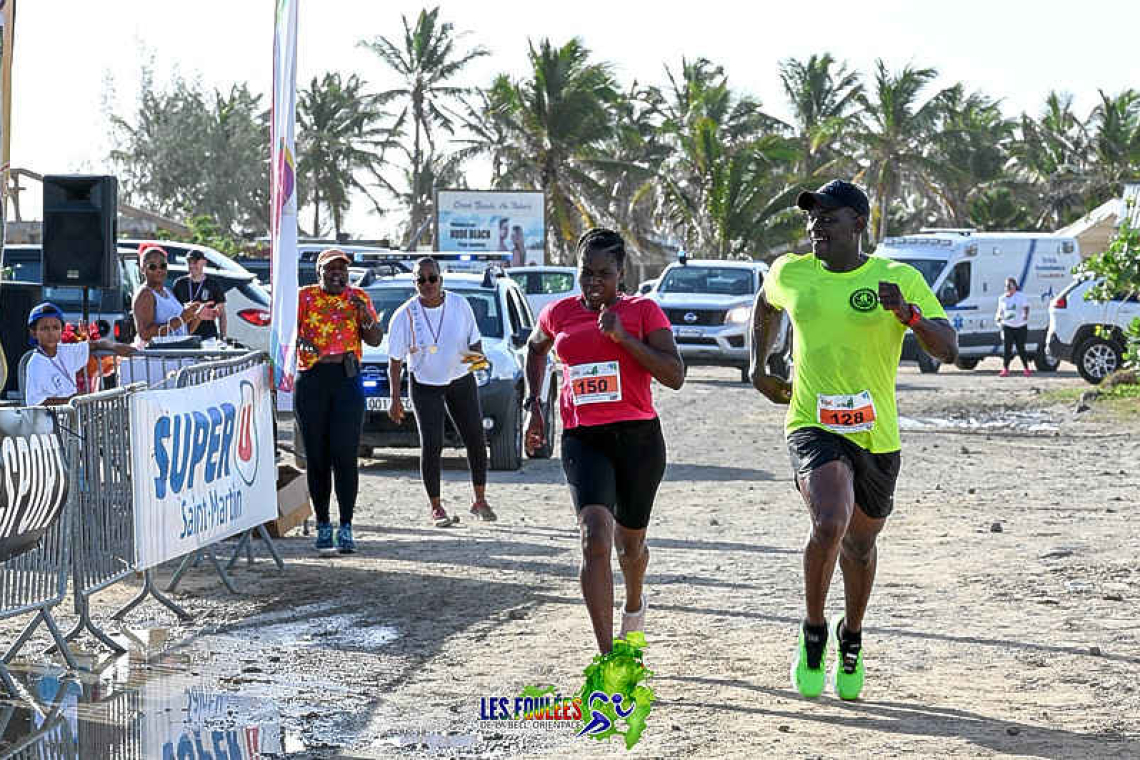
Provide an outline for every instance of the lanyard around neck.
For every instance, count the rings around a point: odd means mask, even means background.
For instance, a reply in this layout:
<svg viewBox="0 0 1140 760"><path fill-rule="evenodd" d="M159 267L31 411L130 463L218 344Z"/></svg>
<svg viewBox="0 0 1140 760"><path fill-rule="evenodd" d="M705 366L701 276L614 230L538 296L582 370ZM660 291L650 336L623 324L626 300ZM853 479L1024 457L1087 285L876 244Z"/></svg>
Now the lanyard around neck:
<svg viewBox="0 0 1140 760"><path fill-rule="evenodd" d="M57 358L49 355L41 348L37 347L36 351L47 359L51 365L60 375L74 386L75 382L74 377L67 371L66 366L57 360Z"/></svg>

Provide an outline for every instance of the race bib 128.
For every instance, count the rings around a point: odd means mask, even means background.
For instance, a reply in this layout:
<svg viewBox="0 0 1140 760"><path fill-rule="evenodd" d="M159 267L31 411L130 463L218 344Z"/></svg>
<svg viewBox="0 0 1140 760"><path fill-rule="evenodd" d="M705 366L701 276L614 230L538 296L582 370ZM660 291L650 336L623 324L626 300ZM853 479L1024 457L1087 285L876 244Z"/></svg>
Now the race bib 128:
<svg viewBox="0 0 1140 760"><path fill-rule="evenodd" d="M870 392L865 390L857 394L849 395L831 395L817 394L817 420L828 429L838 433L850 433L871 431L875 426L875 409Z"/></svg>

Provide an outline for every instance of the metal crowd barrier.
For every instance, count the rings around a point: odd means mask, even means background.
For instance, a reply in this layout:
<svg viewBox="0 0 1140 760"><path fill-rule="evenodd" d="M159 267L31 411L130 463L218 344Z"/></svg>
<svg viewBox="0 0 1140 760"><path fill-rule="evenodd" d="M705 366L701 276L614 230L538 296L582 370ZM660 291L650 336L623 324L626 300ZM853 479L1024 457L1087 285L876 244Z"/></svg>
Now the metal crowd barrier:
<svg viewBox="0 0 1140 760"><path fill-rule="evenodd" d="M85 629L111 650L122 653L125 649L95 625L90 616L90 598L95 594L131 576L135 571L133 495L131 473L131 441L129 397L143 387L138 384L73 399L71 404L76 414L78 466L72 468L74 487L69 500L78 519L74 519L72 564L75 610L80 618L64 638L71 641ZM120 619L148 596L152 596L185 621L193 617L158 590L154 583L152 570L147 569L141 592L111 617Z"/></svg>
<svg viewBox="0 0 1140 760"><path fill-rule="evenodd" d="M240 357L218 360L185 367L178 372L174 382L174 387L180 388L197 386L241 372L261 364L267 373L270 367L268 354L261 352L252 352ZM247 564L253 566L252 539L253 529L242 533L233 553L223 569L211 544L185 556L165 590L173 592L187 571L199 563L203 554L211 562L226 588L232 593L239 593L226 571L232 568L244 550L247 557ZM264 525L260 525L255 529L272 557L279 571L284 571L284 563ZM274 431L273 440L276 440L276 416L274 413Z"/></svg>
<svg viewBox="0 0 1140 760"><path fill-rule="evenodd" d="M138 352L132 356L121 359L118 366L118 380L120 385L125 386L135 383L143 383L149 388L172 387L171 378L183 370L205 362L213 362L218 360L248 355L230 348L208 349L170 349L148 348Z"/></svg>
<svg viewBox="0 0 1140 760"><path fill-rule="evenodd" d="M18 723L14 727L14 732L18 738L0 749L0 760L85 760L90 756L81 754L73 729L76 718L72 687L80 688L78 679L66 678L61 680L54 698L44 704L32 693L22 694L25 711L35 715L28 715L28 729ZM6 736L12 719L21 710L14 704L0 704L0 742Z"/></svg>
<svg viewBox="0 0 1140 760"><path fill-rule="evenodd" d="M35 615L0 659L0 681L11 695L17 693L17 688L6 666L15 658L42 622L46 626L69 667L75 668L76 664L52 615L52 609L66 598L70 547L69 536L75 513L70 495L56 522L46 532L36 547L16 557L0 563L0 619L29 614ZM64 437L64 450L70 475L69 494L74 493L77 487L76 469L78 443L68 431L74 428L75 411L65 408L56 411L56 425Z"/></svg>

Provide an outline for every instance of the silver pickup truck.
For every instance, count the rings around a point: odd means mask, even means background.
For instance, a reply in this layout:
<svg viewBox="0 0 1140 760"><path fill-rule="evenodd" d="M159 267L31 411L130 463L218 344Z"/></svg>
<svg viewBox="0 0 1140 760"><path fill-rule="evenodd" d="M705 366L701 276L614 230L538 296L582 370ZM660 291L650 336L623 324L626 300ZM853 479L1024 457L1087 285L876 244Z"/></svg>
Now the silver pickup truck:
<svg viewBox="0 0 1140 760"><path fill-rule="evenodd" d="M660 305L671 323L675 339L686 366L725 366L740 368L742 382L749 382L748 374L752 305L769 267L764 262L720 260L689 260L668 266L648 295ZM790 342L786 315L782 321L776 350L768 361L769 372L787 377L790 370Z"/></svg>

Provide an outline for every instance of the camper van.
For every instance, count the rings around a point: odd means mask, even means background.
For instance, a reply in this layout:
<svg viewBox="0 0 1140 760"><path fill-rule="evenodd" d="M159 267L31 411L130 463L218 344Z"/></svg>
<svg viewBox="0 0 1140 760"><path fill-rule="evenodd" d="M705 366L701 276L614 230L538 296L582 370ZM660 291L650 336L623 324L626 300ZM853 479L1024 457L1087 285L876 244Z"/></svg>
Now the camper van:
<svg viewBox="0 0 1140 760"><path fill-rule="evenodd" d="M1060 360L1045 351L1049 303L1071 281L1073 268L1081 261L1076 238L1034 233L1004 232L982 232L966 229L938 229L907 236L885 238L874 254L912 265L921 273L945 308L948 318L958 334L959 350L958 368L972 369L985 357L1002 355L1003 344L1000 326L994 320L998 300L1004 291L1004 281L1009 275L1016 278L1031 304L1026 349L1035 356L1036 369L1046 372L1055 370ZM908 334L903 349L903 359L916 359L922 372L937 372L940 363L919 349L912 334Z"/></svg>

